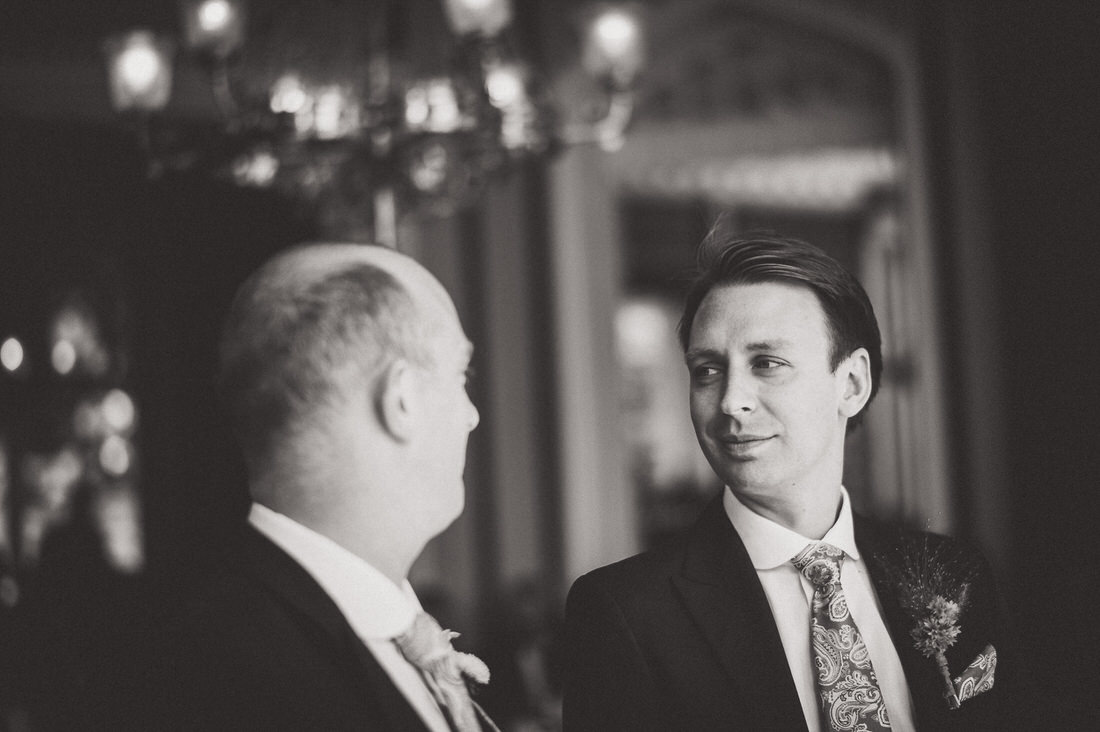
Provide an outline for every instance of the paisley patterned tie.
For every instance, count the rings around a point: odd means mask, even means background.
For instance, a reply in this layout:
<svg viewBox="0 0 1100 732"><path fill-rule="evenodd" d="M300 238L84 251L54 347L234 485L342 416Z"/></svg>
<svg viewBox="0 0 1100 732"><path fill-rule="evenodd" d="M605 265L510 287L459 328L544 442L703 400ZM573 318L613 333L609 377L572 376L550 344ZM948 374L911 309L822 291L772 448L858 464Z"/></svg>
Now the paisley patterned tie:
<svg viewBox="0 0 1100 732"><path fill-rule="evenodd" d="M828 544L816 543L809 545L790 561L810 581L814 588L811 622L811 643L824 721L829 729L837 731L874 732L891 729L888 714L864 641L850 614L840 581L840 571L844 551Z"/></svg>

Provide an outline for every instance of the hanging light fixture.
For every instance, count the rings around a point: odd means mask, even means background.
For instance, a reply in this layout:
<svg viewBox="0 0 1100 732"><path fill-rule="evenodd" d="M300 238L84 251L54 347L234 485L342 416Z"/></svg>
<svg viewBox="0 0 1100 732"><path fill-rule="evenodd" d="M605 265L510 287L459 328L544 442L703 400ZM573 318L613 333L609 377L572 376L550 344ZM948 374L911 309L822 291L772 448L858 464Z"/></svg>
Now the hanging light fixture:
<svg viewBox="0 0 1100 732"><path fill-rule="evenodd" d="M459 36L478 36L486 38L496 37L508 27L512 20L512 8L510 0L444 0L443 4L452 30Z"/></svg>
<svg viewBox="0 0 1100 732"><path fill-rule="evenodd" d="M234 89L233 72L247 49L248 8L243 0L187 0L181 3L181 51L204 70L220 116L216 123L194 131L167 113L171 95L175 41L140 30L109 39L106 48L113 107L133 117L150 162L150 175L197 169L227 178L240 186L283 186L303 198L316 197L336 186L357 187L374 202L373 223L378 238L393 238L397 200L453 209L474 199L482 181L511 161L546 154L563 144L597 143L609 151L618 148L633 114L635 81L645 58L639 14L624 5L599 6L587 15L581 63L608 99L604 117L564 127L531 66L513 51L506 36L514 15L510 0L442 0L442 10L456 41L454 54L444 74L406 80L395 73L390 47L372 48L362 68L348 70L345 79L323 81L309 77L289 59L260 100ZM390 15L400 9L393 0L383 6Z"/></svg>
<svg viewBox="0 0 1100 732"><path fill-rule="evenodd" d="M183 27L186 46L191 51L224 60L240 47L244 39L245 7L242 2L231 0L189 0L182 5Z"/></svg>
<svg viewBox="0 0 1100 732"><path fill-rule="evenodd" d="M105 47L108 67L112 103L116 110L124 112L132 110L150 112L162 110L168 103L172 81L172 43L145 30L137 30L109 39Z"/></svg>

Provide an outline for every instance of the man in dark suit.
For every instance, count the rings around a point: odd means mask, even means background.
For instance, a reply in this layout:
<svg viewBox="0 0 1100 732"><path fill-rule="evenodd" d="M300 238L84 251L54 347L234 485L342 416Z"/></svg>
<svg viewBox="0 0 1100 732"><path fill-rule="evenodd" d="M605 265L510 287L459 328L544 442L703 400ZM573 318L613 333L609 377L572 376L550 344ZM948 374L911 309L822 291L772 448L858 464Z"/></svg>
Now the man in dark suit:
<svg viewBox="0 0 1100 732"><path fill-rule="evenodd" d="M690 410L699 444L726 488L679 543L593 571L577 580L567 600L564 720L566 730L962 730L1014 728L1003 715L1010 688L995 595L988 567L978 554L941 536L892 529L854 514L842 482L844 440L876 392L882 366L878 325L865 291L847 271L815 246L777 237L735 239L717 226L700 249L700 272L689 291L680 330L690 381Z"/></svg>
<svg viewBox="0 0 1100 732"><path fill-rule="evenodd" d="M423 611L405 576L427 542L459 516L464 504L463 474L467 437L480 418L465 391L472 349L443 285L412 259L379 246L313 245L286 251L265 264L238 292L226 322L220 352L220 385L244 453L253 503L248 517L220 566L204 577L161 631L143 721L151 729L251 730L474 730L494 728L465 692L466 677L486 682L487 670L474 657L454 652L448 636Z"/></svg>

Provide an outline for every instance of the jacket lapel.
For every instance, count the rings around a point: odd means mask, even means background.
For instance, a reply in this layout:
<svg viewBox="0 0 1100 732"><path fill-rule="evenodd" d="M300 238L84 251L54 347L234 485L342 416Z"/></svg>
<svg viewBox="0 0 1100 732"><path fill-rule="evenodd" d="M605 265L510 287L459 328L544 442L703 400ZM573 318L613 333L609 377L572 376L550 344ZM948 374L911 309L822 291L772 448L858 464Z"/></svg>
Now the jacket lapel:
<svg viewBox="0 0 1100 732"><path fill-rule="evenodd" d="M883 613L884 619L903 667L914 706L915 721L919 727L927 726L932 718L940 716L936 713L947 707L942 696L941 680L934 662L922 656L915 648L909 634L913 623L899 602L896 589L892 586L878 557L896 549L901 539L899 534L857 514L853 514L856 543L864 557Z"/></svg>
<svg viewBox="0 0 1100 732"><path fill-rule="evenodd" d="M719 496L705 510L689 540L681 573L672 579L685 607L712 647L721 665L751 710L754 729L806 730L801 706L776 626L765 594L741 540L729 521Z"/></svg>
<svg viewBox="0 0 1100 732"><path fill-rule="evenodd" d="M354 632L336 605L306 570L281 549L248 524L239 537L238 556L245 569L261 581L283 602L318 632L319 639L328 646L333 655L348 667L350 678L356 679L365 697L372 701L371 707L386 721L379 728L423 732L427 727L370 651Z"/></svg>

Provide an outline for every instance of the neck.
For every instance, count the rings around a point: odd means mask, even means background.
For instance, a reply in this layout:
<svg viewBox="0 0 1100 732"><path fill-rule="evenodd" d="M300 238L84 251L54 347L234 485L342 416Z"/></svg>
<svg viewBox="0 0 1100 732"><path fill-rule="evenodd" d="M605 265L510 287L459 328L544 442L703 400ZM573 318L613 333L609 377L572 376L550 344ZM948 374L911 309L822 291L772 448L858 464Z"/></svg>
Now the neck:
<svg viewBox="0 0 1100 732"><path fill-rule="evenodd" d="M836 491L821 497L810 505L806 502L788 502L771 499L762 499L741 493L735 495L747 507L755 513L810 539L821 539L834 525L838 516L841 504L841 497L838 484Z"/></svg>
<svg viewBox="0 0 1100 732"><path fill-rule="evenodd" d="M413 547L395 540L381 541L371 541L369 536L366 540L361 533L346 533L335 531L328 531L325 535L371 565L398 586L404 584L412 565L421 552L423 545Z"/></svg>
<svg viewBox="0 0 1100 732"><path fill-rule="evenodd" d="M307 450L287 448L278 451L278 457L250 472L250 488L255 500L324 536L371 565L399 586L404 582L412 565L428 541L420 539L407 518L396 514L393 501L388 499L387 488L399 484L377 461L373 469L366 469L362 462L371 463L362 450Z"/></svg>

